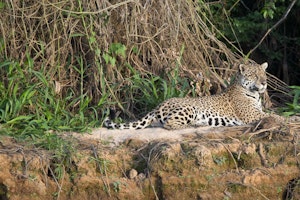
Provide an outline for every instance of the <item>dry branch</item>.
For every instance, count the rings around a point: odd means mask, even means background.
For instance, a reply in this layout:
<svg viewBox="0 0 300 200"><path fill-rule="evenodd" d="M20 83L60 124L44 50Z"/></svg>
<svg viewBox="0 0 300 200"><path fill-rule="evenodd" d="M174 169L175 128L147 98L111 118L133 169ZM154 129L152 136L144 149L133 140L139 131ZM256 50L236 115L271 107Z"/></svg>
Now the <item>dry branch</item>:
<svg viewBox="0 0 300 200"><path fill-rule="evenodd" d="M248 58L253 52L254 51L259 47L264 40L270 33L271 31L277 27L286 19L292 8L296 2L298 0L293 0L287 9L285 13L281 18L280 20L275 23L277 24L274 24L271 28L270 27L267 31L255 47L250 50L247 55Z"/></svg>

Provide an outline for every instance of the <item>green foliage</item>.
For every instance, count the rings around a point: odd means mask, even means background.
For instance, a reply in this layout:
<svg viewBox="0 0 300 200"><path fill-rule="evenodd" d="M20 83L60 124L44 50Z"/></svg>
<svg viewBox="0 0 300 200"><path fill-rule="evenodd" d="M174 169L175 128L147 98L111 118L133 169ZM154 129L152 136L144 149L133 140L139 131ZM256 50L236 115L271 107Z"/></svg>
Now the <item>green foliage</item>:
<svg viewBox="0 0 300 200"><path fill-rule="evenodd" d="M120 191L120 187L121 183L120 181L114 181L113 184L113 188L115 192L119 192Z"/></svg>
<svg viewBox="0 0 300 200"><path fill-rule="evenodd" d="M219 156L213 155L212 157L215 164L219 165L220 166L224 165L225 163L226 165L227 159L228 161L227 157L223 156Z"/></svg>
<svg viewBox="0 0 300 200"><path fill-rule="evenodd" d="M183 97L187 95L191 90L188 79L180 77L179 73L180 59L179 60L176 68L175 68L167 74L163 74L160 76L151 73L143 74L139 72L127 62L126 51L127 50L126 46L120 43L112 43L109 47L108 52L104 53L103 56L105 63L113 67L117 66L118 71L123 71L129 73L128 77L121 83L116 83L114 87L119 89L122 96L121 98L128 100L126 105L123 107L131 107L133 113L139 113L139 117L144 115L147 112L155 107L163 101L172 97ZM138 54L138 50L134 46L131 53ZM182 48L181 55L182 55L184 48Z"/></svg>
<svg viewBox="0 0 300 200"><path fill-rule="evenodd" d="M117 65L116 64L117 55L118 56L120 56L124 58L126 57L126 49L125 45L118 43L112 43L110 47L109 46L109 51L108 53L104 53L103 55L104 61L105 59L106 64L111 64L113 66Z"/></svg>
<svg viewBox="0 0 300 200"><path fill-rule="evenodd" d="M280 109L280 110L283 114L285 116L289 116L294 115L298 113L300 113L300 104L299 100L300 94L300 86L290 86L291 89L293 89L292 92L293 98L293 102L291 103L287 103L287 106Z"/></svg>
<svg viewBox="0 0 300 200"><path fill-rule="evenodd" d="M0 64L1 81L0 84L0 120L3 124L1 132L19 138L37 138L44 141L46 145L41 145L52 150L51 146L47 146L49 141L49 135L44 133L55 131L87 131L91 127L96 125L98 120L98 116L95 108L89 106L90 98L84 93L82 87L78 97L75 91L69 90L67 98L62 99L55 90L55 85L48 76L40 72L44 70L38 71L34 70L34 64L31 58L27 56L27 61L23 64L13 61L6 61ZM78 68L73 66L74 70L77 70L81 81L80 85L82 86L84 80L82 62Z"/></svg>
<svg viewBox="0 0 300 200"><path fill-rule="evenodd" d="M267 0L259 1L242 1L230 0L228 1L222 1L206 3L206 7L203 7L203 2L199 0L199 6L202 6L211 24L218 30L216 33L217 37L231 46L234 45L242 52L247 55L250 49L254 48L259 42L267 31L282 19L282 18L287 12L288 8L292 1L278 0L271 1ZM300 42L298 35L299 35L299 29L295 28L296 24L299 23L298 16L300 8L299 0L288 14L286 19L283 20L276 29L273 29L254 53L250 58L257 60L264 60L270 62L269 72L275 74L282 70L278 66L283 66L282 63L287 62L290 74L288 76L291 82L288 84L294 84L298 85L299 80L298 77L300 72L297 66L297 59L299 55L298 51ZM231 49L236 52L236 47Z"/></svg>
<svg viewBox="0 0 300 200"><path fill-rule="evenodd" d="M159 76L157 76L152 74L144 76L136 72L131 68L134 74L132 77L128 78L128 80L130 83L131 87L129 88L132 95L132 98L136 105L137 109L143 112L147 112L155 107L163 101L172 97L184 97L189 91L189 84L187 79L182 78L178 76L178 72L175 68L174 72L167 75L168 79L172 81L169 82Z"/></svg>
<svg viewBox="0 0 300 200"><path fill-rule="evenodd" d="M37 139L33 140L35 145L52 151L51 166L50 165L51 174L54 178L59 179L63 178L64 174L67 173L71 175L70 178L74 178L74 173L77 171L74 169L73 162L73 157L76 153L76 145L75 141L70 138L64 138L60 136L56 133L46 133L43 139Z"/></svg>
<svg viewBox="0 0 300 200"><path fill-rule="evenodd" d="M132 67L128 64L127 66L130 70L133 75L126 80L130 83L129 91L128 91L131 96L129 98L133 101L135 105L134 109L137 109L141 116L147 112L152 109L165 100L174 97L185 97L190 91L191 93L191 88L188 79L180 77L179 72L179 62L177 67L170 72L164 76L160 76L152 74L143 75L139 73Z"/></svg>
<svg viewBox="0 0 300 200"><path fill-rule="evenodd" d="M283 14L284 9L277 7L283 7L282 3L279 5L275 2L279 1L264 1L257 3L252 2L248 4L240 2L234 0L230 0L223 4L222 2L211 4L206 12L211 13L210 19L213 23L230 41L234 41L235 44L241 44L245 48L252 47L256 45L263 33L265 31L272 26L274 22L271 20L265 20L268 19L274 19L275 20ZM218 38L222 39L221 34Z"/></svg>

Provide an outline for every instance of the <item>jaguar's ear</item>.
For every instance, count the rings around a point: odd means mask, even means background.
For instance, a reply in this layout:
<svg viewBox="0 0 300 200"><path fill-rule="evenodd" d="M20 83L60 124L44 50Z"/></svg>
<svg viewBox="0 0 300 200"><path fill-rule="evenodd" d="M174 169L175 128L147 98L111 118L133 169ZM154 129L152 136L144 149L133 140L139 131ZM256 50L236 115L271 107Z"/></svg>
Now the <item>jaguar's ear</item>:
<svg viewBox="0 0 300 200"><path fill-rule="evenodd" d="M266 62L262 64L261 65L262 69L265 70L266 70L267 66L268 68L268 63Z"/></svg>
<svg viewBox="0 0 300 200"><path fill-rule="evenodd" d="M242 75L243 75L246 69L246 65L242 64L239 65L239 70Z"/></svg>

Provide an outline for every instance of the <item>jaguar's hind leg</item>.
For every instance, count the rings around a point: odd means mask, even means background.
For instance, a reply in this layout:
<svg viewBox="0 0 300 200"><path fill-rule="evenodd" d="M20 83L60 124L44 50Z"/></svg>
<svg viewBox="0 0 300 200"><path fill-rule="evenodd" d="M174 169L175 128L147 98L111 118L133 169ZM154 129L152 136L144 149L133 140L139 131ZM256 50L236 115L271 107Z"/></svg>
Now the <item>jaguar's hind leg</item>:
<svg viewBox="0 0 300 200"><path fill-rule="evenodd" d="M175 129L181 129L193 126L194 121L193 119L193 115L188 115L185 113L189 113L184 109L179 109L181 110L176 110L176 112L173 111L172 113L167 116L163 123L163 127L170 130Z"/></svg>

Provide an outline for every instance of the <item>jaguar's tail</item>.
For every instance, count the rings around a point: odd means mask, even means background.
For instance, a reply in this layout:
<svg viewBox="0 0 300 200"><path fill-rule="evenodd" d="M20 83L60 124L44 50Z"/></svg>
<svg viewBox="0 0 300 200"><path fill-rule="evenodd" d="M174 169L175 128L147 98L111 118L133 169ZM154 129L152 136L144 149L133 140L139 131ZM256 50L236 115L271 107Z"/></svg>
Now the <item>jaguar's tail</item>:
<svg viewBox="0 0 300 200"><path fill-rule="evenodd" d="M110 129L141 129L145 128L151 124L155 118L155 114L152 112L150 112L144 117L140 120L134 122L124 123L116 123L114 122L108 117L105 118L103 124L106 127Z"/></svg>

